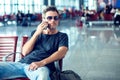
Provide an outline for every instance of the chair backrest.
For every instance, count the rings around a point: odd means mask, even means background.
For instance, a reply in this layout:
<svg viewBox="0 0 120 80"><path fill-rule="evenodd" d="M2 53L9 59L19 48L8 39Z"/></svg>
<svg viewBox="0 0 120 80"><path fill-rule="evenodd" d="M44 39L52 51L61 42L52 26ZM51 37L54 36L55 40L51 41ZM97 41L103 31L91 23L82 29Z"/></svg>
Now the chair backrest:
<svg viewBox="0 0 120 80"><path fill-rule="evenodd" d="M113 19L113 14L108 14L104 13L104 20L107 21L112 21Z"/></svg>
<svg viewBox="0 0 120 80"><path fill-rule="evenodd" d="M22 37L21 48L21 52L22 50L23 45L27 42L29 37L28 36L24 36ZM25 77L19 77L17 78L12 79L15 80L31 80ZM21 56L23 57L22 53Z"/></svg>
<svg viewBox="0 0 120 80"><path fill-rule="evenodd" d="M24 47L22 46L27 42L28 38L28 36L23 36L22 39L22 44L21 42L22 45L20 46Z"/></svg>
<svg viewBox="0 0 120 80"><path fill-rule="evenodd" d="M18 36L0 36L0 61L3 61L3 57L6 55L10 54L11 53L15 53L16 52L17 46ZM10 56L7 58L7 61L15 61L16 54L15 56L15 54Z"/></svg>

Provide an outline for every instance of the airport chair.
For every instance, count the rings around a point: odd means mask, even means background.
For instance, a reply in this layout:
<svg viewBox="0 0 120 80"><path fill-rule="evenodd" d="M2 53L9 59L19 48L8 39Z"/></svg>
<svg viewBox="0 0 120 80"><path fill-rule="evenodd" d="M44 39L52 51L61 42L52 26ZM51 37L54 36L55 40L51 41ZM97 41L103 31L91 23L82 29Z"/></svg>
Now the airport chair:
<svg viewBox="0 0 120 80"><path fill-rule="evenodd" d="M0 36L0 61L15 61L16 54L12 55L14 53L16 53L17 46L18 36ZM6 59L5 56L7 55L9 55Z"/></svg>
<svg viewBox="0 0 120 80"><path fill-rule="evenodd" d="M9 61L14 62L15 62L16 58L16 54L19 53L19 54L22 52L16 52L18 39L18 36L0 36L0 61L4 61L11 62ZM20 46L23 46L27 40L29 38L25 36L22 38L22 45ZM7 79L10 80L30 80L26 78L16 78L14 79ZM22 55L21 54L21 56L22 56Z"/></svg>
<svg viewBox="0 0 120 80"><path fill-rule="evenodd" d="M113 21L113 14L108 14L104 13L104 20L107 21Z"/></svg>
<svg viewBox="0 0 120 80"><path fill-rule="evenodd" d="M93 13L95 14L91 14L89 18L88 16L88 21L98 21L98 13Z"/></svg>

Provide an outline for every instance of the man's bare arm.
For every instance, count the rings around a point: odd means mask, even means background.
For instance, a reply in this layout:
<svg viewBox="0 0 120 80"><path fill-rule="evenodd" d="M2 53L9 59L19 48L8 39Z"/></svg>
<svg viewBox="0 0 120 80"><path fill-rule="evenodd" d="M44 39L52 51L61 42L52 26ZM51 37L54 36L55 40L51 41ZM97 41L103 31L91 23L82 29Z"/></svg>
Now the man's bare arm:
<svg viewBox="0 0 120 80"><path fill-rule="evenodd" d="M37 38L38 38L38 37L42 32L47 25L48 27L48 23L44 22L40 23L42 24L39 24L35 32L31 38L29 38L31 39L27 41L24 45L22 49L22 53L24 56L28 54L32 51Z"/></svg>
<svg viewBox="0 0 120 80"><path fill-rule="evenodd" d="M29 67L29 70L35 70L40 67L45 66L45 65L55 61L58 60L59 60L65 57L66 54L68 50L68 48L64 46L63 46L59 48L58 51L55 52L50 56L49 57L37 62L32 62Z"/></svg>

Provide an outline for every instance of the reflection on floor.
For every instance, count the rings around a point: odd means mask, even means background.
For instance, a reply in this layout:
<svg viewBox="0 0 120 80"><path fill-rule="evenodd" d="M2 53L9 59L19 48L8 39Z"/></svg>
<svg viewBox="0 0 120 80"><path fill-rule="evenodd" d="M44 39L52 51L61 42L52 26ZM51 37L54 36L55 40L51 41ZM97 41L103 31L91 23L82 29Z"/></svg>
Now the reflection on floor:
<svg viewBox="0 0 120 80"><path fill-rule="evenodd" d="M75 27L75 22L71 20L66 20L68 21L62 21L60 26L58 27L60 31L65 32L68 34L69 38L69 50L63 62L63 70L67 70L70 69L76 72L81 76L82 80L120 80L120 59L120 43L117 37L117 40L115 36L116 35L117 35L112 27L102 27L96 28L98 27L86 28L85 26L81 29L77 27ZM0 35L18 35L19 37L18 52L19 50L20 38L24 35L30 35L30 32L36 28L37 27L21 27L12 26L8 27L0 27ZM120 34L120 31L118 31L118 34Z"/></svg>

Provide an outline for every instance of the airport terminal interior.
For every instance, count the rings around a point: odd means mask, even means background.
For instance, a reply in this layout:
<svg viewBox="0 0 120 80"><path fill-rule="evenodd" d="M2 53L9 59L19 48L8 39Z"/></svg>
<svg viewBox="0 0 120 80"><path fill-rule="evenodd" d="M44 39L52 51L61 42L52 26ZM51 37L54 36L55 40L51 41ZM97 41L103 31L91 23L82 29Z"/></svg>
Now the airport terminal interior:
<svg viewBox="0 0 120 80"><path fill-rule="evenodd" d="M21 51L21 40L22 36L30 36L31 32L36 29L38 25L42 20L41 18L42 14L42 9L46 7L46 6L53 5L57 7L59 9L60 13L60 22L58 28L59 31L67 33L67 34L69 38L69 49L66 55L63 60L63 70L72 70L78 74L81 78L83 80L120 80L120 17L116 18L114 18L118 15L114 15L118 12L119 17L120 15L120 1L118 0L0 0L0 11L1 9L0 18L0 36L10 36L14 35L18 36L17 51L17 52ZM23 17L22 19L18 19L17 14L18 13L22 13ZM17 57L16 61L20 60ZM30 13L30 16L27 14Z"/></svg>

